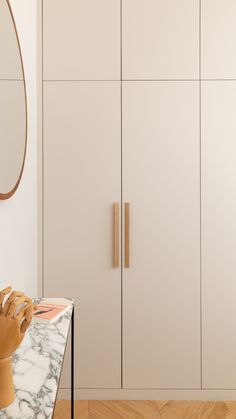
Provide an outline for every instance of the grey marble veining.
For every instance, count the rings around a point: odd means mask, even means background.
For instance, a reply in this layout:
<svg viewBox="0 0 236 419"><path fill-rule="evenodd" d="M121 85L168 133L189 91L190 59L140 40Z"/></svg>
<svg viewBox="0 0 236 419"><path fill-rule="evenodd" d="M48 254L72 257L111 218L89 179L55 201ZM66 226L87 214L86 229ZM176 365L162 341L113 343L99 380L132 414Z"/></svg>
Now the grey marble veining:
<svg viewBox="0 0 236 419"><path fill-rule="evenodd" d="M13 360L14 379L16 398L13 404L5 409L0 410L0 419L50 419L52 418L63 361L68 334L71 321L72 307L68 312L52 325L38 324L31 324L20 347L15 354Z"/></svg>

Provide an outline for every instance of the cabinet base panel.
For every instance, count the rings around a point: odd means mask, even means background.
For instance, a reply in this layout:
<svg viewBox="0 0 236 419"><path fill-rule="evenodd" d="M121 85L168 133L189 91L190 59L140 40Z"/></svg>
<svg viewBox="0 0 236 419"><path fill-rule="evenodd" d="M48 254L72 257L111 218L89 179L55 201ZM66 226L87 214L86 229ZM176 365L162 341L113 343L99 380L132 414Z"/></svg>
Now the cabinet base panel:
<svg viewBox="0 0 236 419"><path fill-rule="evenodd" d="M151 389L147 390L139 389L75 389L75 399L78 400L190 400L219 401L236 400L236 389L177 389L159 390ZM58 399L70 399L70 388L66 389L60 389L58 395Z"/></svg>

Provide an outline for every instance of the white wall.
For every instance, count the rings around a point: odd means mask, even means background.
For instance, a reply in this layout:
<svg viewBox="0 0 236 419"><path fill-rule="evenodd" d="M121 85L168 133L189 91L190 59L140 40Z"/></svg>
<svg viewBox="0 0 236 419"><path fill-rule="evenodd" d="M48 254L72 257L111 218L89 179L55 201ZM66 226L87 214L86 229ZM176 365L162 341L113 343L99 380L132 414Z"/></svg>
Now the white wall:
<svg viewBox="0 0 236 419"><path fill-rule="evenodd" d="M37 75L36 71L37 67L36 44L36 14L37 0L10 0L18 31L22 50L26 79L28 106L28 146L25 167L21 183L16 193L10 200L4 201L0 201L0 288L10 284L16 289L22 290L29 295L33 296L37 295L37 187L37 97L36 93L37 87Z"/></svg>

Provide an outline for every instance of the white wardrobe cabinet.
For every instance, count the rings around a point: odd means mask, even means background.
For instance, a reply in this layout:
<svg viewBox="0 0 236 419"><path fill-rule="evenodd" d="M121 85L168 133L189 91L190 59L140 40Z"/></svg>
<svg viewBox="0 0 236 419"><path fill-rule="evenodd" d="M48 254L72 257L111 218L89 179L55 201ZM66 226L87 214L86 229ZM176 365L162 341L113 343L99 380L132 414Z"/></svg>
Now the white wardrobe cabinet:
<svg viewBox="0 0 236 419"><path fill-rule="evenodd" d="M199 77L199 0L122 0L122 69L123 79L195 79Z"/></svg>
<svg viewBox="0 0 236 419"><path fill-rule="evenodd" d="M43 33L44 79L49 80L120 80L120 0L43 0Z"/></svg>
<svg viewBox="0 0 236 419"><path fill-rule="evenodd" d="M57 296L69 295L76 298L76 387L111 388L121 387L121 268L113 269L113 202L120 201L121 197L120 96L120 82L88 82L66 83L44 83L44 258L44 293L48 296ZM63 380L61 387L69 387L68 383Z"/></svg>
<svg viewBox="0 0 236 419"><path fill-rule="evenodd" d="M206 79L236 79L236 56L235 52L236 48L236 2L233 0L202 0L202 17L201 21L202 29L202 77Z"/></svg>
<svg viewBox="0 0 236 419"><path fill-rule="evenodd" d="M199 106L197 82L124 82L122 90L122 157L121 152L121 99L119 82L45 82L44 89L44 289L45 295L56 295L71 295L77 299L76 334L76 386L82 388L122 388L162 388L198 388L200 384L200 307L199 204ZM121 218L122 203L130 201L130 267L123 269L123 284L121 288L121 257L118 266L114 268L113 253L114 202L118 202ZM123 223L117 232L125 238L125 218L123 213ZM65 377L60 386L69 387ZM121 201L121 175L122 179L123 199ZM123 361L121 365L121 345ZM117 249L121 255L121 246Z"/></svg>
<svg viewBox="0 0 236 419"><path fill-rule="evenodd" d="M236 388L236 337L235 330L236 308L235 300L236 288L236 225L235 221L236 205L236 123L235 115L236 103L236 82L226 81L202 82L202 263L203 327L203 388L221 388L228 389Z"/></svg>
<svg viewBox="0 0 236 419"><path fill-rule="evenodd" d="M123 82L123 199L130 202L130 233L131 247L130 268L124 269L123 276L123 382L125 388L199 388L200 384L200 249L199 166L199 102L197 82L153 82Z"/></svg>
<svg viewBox="0 0 236 419"><path fill-rule="evenodd" d="M236 81L226 80L236 78L236 0L43 0L43 253L43 296L73 296L76 300L76 361L75 365L77 396L87 399L108 398L200 399L232 398L232 393L225 390L236 388L236 305L235 301L236 259ZM69 357L60 388L69 389ZM119 226L114 223L114 202L119 213ZM119 260L114 267L114 244Z"/></svg>

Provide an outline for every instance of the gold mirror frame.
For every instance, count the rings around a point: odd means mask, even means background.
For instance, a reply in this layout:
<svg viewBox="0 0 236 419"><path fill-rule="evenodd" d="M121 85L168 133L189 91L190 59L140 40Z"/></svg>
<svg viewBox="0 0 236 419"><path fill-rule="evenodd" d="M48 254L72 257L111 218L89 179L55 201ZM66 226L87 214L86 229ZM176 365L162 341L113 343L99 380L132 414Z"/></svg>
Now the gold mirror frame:
<svg viewBox="0 0 236 419"><path fill-rule="evenodd" d="M20 172L17 180L14 187L8 192L4 193L0 193L0 200L6 200L12 197L18 188L19 185L21 180L24 169L26 156L27 147L28 133L28 121L27 102L26 85L24 68L21 48L18 34L16 24L11 6L9 0L5 0L7 4L11 18L13 26L13 30L15 31L16 40L17 42L20 60L22 73L24 90L25 108L25 144L23 158Z"/></svg>

